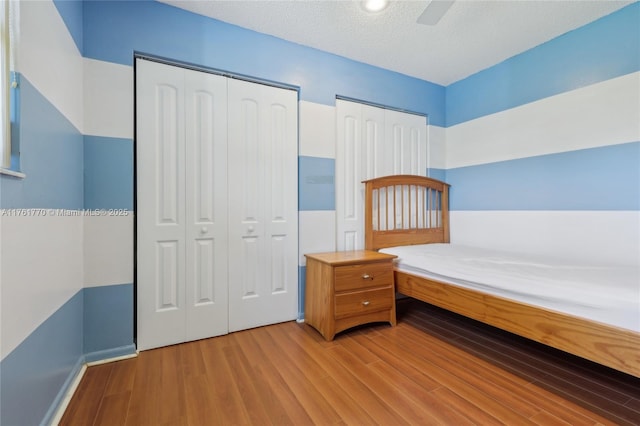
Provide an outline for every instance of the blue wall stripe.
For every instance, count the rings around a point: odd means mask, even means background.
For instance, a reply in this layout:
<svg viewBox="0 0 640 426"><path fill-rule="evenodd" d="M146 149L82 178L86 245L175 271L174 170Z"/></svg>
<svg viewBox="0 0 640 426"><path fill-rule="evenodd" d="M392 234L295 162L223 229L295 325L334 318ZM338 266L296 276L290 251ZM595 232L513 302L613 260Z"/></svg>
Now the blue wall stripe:
<svg viewBox="0 0 640 426"><path fill-rule="evenodd" d="M640 3L636 2L608 16L556 38L447 87L446 92L446 125L450 126L515 107L554 95L583 87L640 70Z"/></svg>
<svg viewBox="0 0 640 426"><path fill-rule="evenodd" d="M84 135L84 209L124 209L133 210L134 174L133 141L129 139Z"/></svg>
<svg viewBox="0 0 640 426"><path fill-rule="evenodd" d="M306 266L299 266L299 277L298 281L299 285L298 297L299 295L298 306L298 320L303 320L305 313L305 301L306 279Z"/></svg>
<svg viewBox="0 0 640 426"><path fill-rule="evenodd" d="M27 179L17 179L3 175L0 179L1 190L0 208L57 208L78 210L83 208L83 137L65 116L61 113L22 75L20 79L20 98L19 129L20 163L21 171L27 174Z"/></svg>
<svg viewBox="0 0 640 426"><path fill-rule="evenodd" d="M73 0L52 0L57 9L76 45L81 55L83 51L83 1Z"/></svg>
<svg viewBox="0 0 640 426"><path fill-rule="evenodd" d="M450 169L446 170L446 181L451 184L450 210L624 210L635 211L640 210L640 142L623 144L526 158L480 165Z"/></svg>
<svg viewBox="0 0 640 426"><path fill-rule="evenodd" d="M273 81L300 86L300 99L334 106L336 94L427 114L432 125L444 126L445 87L398 73L375 67L195 14L157 2L141 1L125 2L92 1L84 3L84 55L90 58L132 66L134 51L146 53Z"/></svg>
<svg viewBox="0 0 640 426"><path fill-rule="evenodd" d="M435 179L443 181L446 181L446 169L433 168L429 168L427 171L427 176L428 176Z"/></svg>
<svg viewBox="0 0 640 426"><path fill-rule="evenodd" d="M58 400L61 391L77 369L78 362L82 357L82 325L83 303L82 291L79 291L60 308L46 320L17 347L3 359L0 365L0 404L2 408L0 412L0 425L39 425L52 413L51 406Z"/></svg>
<svg viewBox="0 0 640 426"><path fill-rule="evenodd" d="M133 299L134 291L133 284L122 284L105 286L85 288L83 293L84 313L83 317L84 353L92 353L122 347L127 347L133 345Z"/></svg>
<svg viewBox="0 0 640 426"><path fill-rule="evenodd" d="M300 156L299 161L298 175L299 181L298 187L299 195L299 211L335 210L335 160L327 158Z"/></svg>

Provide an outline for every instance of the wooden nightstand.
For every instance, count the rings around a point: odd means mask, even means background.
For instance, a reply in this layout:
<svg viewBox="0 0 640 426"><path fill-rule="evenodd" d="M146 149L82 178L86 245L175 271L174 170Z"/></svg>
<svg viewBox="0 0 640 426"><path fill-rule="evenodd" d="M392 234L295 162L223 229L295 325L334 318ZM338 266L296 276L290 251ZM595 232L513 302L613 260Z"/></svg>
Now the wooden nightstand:
<svg viewBox="0 0 640 426"><path fill-rule="evenodd" d="M355 326L372 322L388 321L392 326L396 326L395 295L392 260L397 256L364 250L307 254L305 301L305 322L315 328L328 340L332 340L336 333Z"/></svg>

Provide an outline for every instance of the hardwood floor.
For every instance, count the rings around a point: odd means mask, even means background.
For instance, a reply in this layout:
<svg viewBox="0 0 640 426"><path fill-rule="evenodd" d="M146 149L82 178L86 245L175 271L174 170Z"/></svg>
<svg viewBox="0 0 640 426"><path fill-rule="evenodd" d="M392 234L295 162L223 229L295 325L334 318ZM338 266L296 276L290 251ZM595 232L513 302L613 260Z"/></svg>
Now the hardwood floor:
<svg viewBox="0 0 640 426"><path fill-rule="evenodd" d="M333 342L325 342L318 333L307 325L291 322L234 333L220 337L142 352L137 358L91 367L87 371L62 420L61 425L234 425L379 424L383 425L426 424L464 425L523 424L553 425L640 424L640 380L416 301L404 299L398 303L398 325L392 328L387 324L365 326L338 334Z"/></svg>

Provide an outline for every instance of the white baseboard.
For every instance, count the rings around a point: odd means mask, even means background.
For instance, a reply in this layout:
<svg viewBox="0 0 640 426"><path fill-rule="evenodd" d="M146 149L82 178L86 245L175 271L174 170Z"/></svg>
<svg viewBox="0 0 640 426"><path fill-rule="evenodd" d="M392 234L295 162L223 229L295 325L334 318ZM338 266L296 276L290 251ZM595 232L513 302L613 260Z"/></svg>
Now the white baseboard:
<svg viewBox="0 0 640 426"><path fill-rule="evenodd" d="M69 386L60 402L50 423L51 426L57 426L62 418L88 367L109 363L131 358L137 357L139 353L135 352L136 353L129 354L83 363L77 373L75 377Z"/></svg>
<svg viewBox="0 0 640 426"><path fill-rule="evenodd" d="M114 357L106 359L89 362L85 363L87 367L99 365L118 361L137 357L138 353L136 351L136 353L119 356Z"/></svg>
<svg viewBox="0 0 640 426"><path fill-rule="evenodd" d="M55 414L50 423L52 426L56 426L58 425L68 406L86 371L87 367L86 364L83 364L72 382L68 388L64 396L57 409Z"/></svg>

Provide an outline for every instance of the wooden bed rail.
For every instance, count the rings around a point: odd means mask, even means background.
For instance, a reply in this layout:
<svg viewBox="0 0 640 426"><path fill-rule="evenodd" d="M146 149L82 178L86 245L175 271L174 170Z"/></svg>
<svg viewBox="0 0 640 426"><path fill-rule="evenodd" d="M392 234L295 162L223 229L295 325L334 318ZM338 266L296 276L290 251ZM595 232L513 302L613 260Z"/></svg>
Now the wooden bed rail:
<svg viewBox="0 0 640 426"><path fill-rule="evenodd" d="M449 185L444 182L427 177L410 175L392 175L364 181L365 187L365 200L371 200L365 203L365 248L369 250L376 250L386 247L417 244L434 243L449 243L449 214L448 197Z"/></svg>

